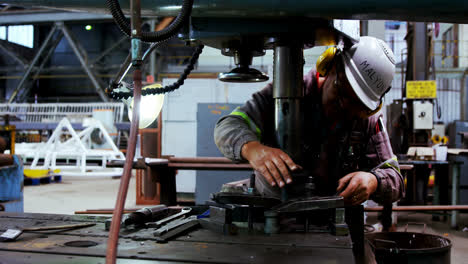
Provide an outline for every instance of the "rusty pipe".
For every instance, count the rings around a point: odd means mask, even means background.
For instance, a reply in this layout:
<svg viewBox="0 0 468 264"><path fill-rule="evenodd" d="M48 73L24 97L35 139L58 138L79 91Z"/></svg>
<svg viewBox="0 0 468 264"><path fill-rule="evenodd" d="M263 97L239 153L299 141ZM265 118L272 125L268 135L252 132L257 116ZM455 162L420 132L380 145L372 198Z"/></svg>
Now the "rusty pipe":
<svg viewBox="0 0 468 264"><path fill-rule="evenodd" d="M252 168L250 164L226 164L218 163L220 164L200 163L169 163L167 166L170 168L184 170L252 170Z"/></svg>
<svg viewBox="0 0 468 264"><path fill-rule="evenodd" d="M232 164L234 163L230 160L226 158L222 157L169 157L168 159L170 163L225 163Z"/></svg>
<svg viewBox="0 0 468 264"><path fill-rule="evenodd" d="M88 214L113 214L114 212L114 210L110 209L108 210L92 210L80 211L76 211L73 213L79 215ZM126 209L122 212L125 214L131 213L137 211L137 209Z"/></svg>
<svg viewBox="0 0 468 264"><path fill-rule="evenodd" d="M133 74L134 87L133 92L133 106L132 121L130 129L130 134L129 143L127 147L126 158L123 175L119 187L119 191L117 197L116 204L111 223L106 253L106 264L115 264L117 256L119 234L122 216L124 209L127 193L132 171L139 125L139 117L142 85L141 58L141 4L140 0L130 0L131 20L131 31L132 35L131 44L132 63L135 67Z"/></svg>
<svg viewBox="0 0 468 264"><path fill-rule="evenodd" d="M122 215L127 194L132 169L134 154L135 156L135 148L137 139L139 119L139 114L141 94L142 83L141 76L141 71L138 66L133 73L134 84L133 97L135 110L132 114L132 121L131 125L129 143L127 147L126 158L123 175L120 182L118 195L117 197L115 209L112 218L116 221L112 221L109 234L106 255L106 264L115 264L116 260L118 240Z"/></svg>
<svg viewBox="0 0 468 264"><path fill-rule="evenodd" d="M468 205L432 205L428 206L398 206L392 207L392 211L443 211L464 210L468 210ZM378 212L383 211L383 207L379 206L381 207L366 207L363 209L367 212Z"/></svg>

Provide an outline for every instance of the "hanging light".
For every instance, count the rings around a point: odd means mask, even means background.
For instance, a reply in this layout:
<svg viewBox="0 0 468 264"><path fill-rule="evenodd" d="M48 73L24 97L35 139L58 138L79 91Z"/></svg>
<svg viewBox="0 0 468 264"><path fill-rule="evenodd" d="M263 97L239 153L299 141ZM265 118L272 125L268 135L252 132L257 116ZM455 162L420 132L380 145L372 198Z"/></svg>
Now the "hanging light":
<svg viewBox="0 0 468 264"><path fill-rule="evenodd" d="M140 129L145 128L149 126L156 120L160 113L162 109L164 101L164 94L158 94L156 95L148 95L142 96L140 104L139 127ZM128 116L130 121L132 121L133 105L133 97L126 99L121 99L128 107ZM153 88L162 88L161 84L152 84L142 88L142 90Z"/></svg>

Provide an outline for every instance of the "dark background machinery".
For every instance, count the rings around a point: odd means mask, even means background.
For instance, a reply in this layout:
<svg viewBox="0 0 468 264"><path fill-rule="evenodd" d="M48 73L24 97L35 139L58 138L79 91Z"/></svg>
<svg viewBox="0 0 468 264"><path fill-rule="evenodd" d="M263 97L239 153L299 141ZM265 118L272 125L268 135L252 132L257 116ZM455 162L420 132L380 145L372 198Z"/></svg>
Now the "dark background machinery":
<svg viewBox="0 0 468 264"><path fill-rule="evenodd" d="M468 122L459 120L455 121L448 126L448 133L449 137L455 140L449 141L449 147L454 148L468 148L468 135L465 133L468 133ZM460 166L460 187L459 191L460 195L460 204L468 204L468 155L464 154L449 157L451 161L463 162Z"/></svg>

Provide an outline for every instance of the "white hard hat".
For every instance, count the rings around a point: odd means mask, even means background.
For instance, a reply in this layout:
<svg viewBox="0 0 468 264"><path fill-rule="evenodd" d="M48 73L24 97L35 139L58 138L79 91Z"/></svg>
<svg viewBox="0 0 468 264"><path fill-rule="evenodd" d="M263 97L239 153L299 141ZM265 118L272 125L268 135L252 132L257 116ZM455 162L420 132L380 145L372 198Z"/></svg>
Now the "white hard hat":
<svg viewBox="0 0 468 264"><path fill-rule="evenodd" d="M358 42L349 49L342 52L342 56L344 64L346 76L354 91L359 98L369 109L373 110L378 108L381 102L381 98L390 88L395 72L395 60L393 52L385 42L379 39L372 37L365 36L360 38Z"/></svg>

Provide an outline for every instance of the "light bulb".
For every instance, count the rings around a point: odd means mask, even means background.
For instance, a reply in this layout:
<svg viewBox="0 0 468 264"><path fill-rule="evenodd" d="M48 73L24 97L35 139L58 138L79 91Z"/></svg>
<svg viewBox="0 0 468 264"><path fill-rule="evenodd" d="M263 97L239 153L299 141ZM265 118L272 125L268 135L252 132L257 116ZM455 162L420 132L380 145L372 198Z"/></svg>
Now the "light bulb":
<svg viewBox="0 0 468 264"><path fill-rule="evenodd" d="M156 119L159 115L162 109L164 101L164 94L158 94L156 95L146 95L141 97L140 107L139 124L139 129L145 128L152 124ZM131 122L132 120L133 106L134 102L133 97L123 102L127 103L128 109L128 115ZM162 88L161 84L154 84L143 87L142 90L150 88Z"/></svg>

